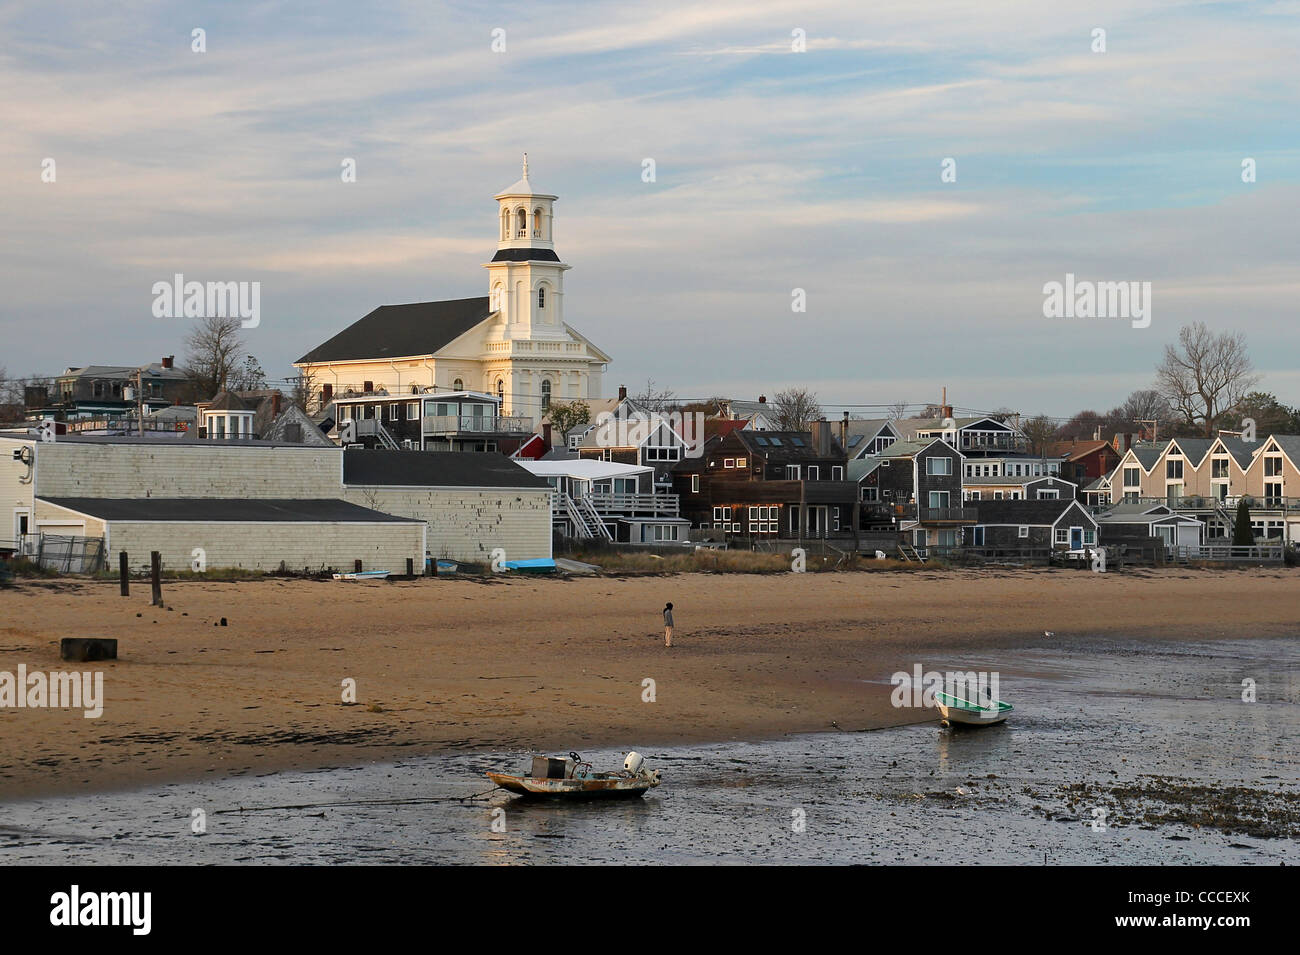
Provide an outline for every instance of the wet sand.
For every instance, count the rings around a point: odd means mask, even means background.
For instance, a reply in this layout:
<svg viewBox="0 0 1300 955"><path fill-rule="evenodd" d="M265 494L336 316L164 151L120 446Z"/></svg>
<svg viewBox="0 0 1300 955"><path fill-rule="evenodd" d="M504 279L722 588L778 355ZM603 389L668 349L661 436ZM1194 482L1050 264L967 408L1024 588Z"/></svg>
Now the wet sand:
<svg viewBox="0 0 1300 955"><path fill-rule="evenodd" d="M1182 569L1103 575L1064 570L747 575L337 583L293 581L167 583L163 591L168 610L149 607L147 586L122 599L113 583L24 582L0 595L0 671L70 669L58 659L58 640L70 636L113 636L121 642L119 661L75 667L104 671L104 716L85 720L79 711L0 708L0 800L92 792L286 770L365 764L425 753L554 750L771 739L795 733L878 728L934 718L890 706L888 676L917 664L1010 670L1032 659L1036 649L1101 647L1121 633L1127 646L1161 648L1188 641L1295 637L1300 631L1299 572L1279 568L1218 572ZM663 648L659 612L666 600L674 601L677 632L672 650ZM343 704L341 682L356 680L357 705ZM655 701L643 702L646 679L654 680Z"/></svg>
<svg viewBox="0 0 1300 955"><path fill-rule="evenodd" d="M489 789L484 770L524 768L529 754L522 751L406 756L389 763L155 786L130 792L48 798L0 805L0 862L10 864L314 864L795 863L1272 865L1300 863L1300 648L1291 642L1256 639L1169 643L1082 640L1024 653L1020 667L1002 674L1002 685L1017 704L1012 720L999 726L967 731L943 729L935 721L871 732L828 732L763 741L646 748L647 764L663 772L663 783L643 799L613 803L529 802ZM623 754L616 750L582 751L599 768L618 766ZM1241 680L1257 682L1256 701L1240 700Z"/></svg>

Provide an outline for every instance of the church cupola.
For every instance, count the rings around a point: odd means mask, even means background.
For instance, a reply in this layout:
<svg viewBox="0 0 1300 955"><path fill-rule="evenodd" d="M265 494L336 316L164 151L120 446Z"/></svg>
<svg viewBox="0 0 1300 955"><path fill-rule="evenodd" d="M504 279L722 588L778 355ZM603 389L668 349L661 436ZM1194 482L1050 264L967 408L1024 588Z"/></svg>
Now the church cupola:
<svg viewBox="0 0 1300 955"><path fill-rule="evenodd" d="M499 231L498 252L509 251L511 260L522 261L524 252L533 251L541 253L535 257L544 261L559 261L554 252L552 227L553 221L553 204L557 196L537 191L530 180L527 154L524 155L521 179L494 197L498 201ZM498 253L496 261L505 258Z"/></svg>

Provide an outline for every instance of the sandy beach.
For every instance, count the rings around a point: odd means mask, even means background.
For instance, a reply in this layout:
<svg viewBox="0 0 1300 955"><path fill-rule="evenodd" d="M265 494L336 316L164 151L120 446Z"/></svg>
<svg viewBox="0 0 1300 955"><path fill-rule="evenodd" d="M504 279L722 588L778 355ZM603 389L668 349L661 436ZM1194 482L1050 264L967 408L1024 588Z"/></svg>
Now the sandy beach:
<svg viewBox="0 0 1300 955"><path fill-rule="evenodd" d="M918 713L891 707L888 676L917 664L1017 667L1017 649L1117 635L1155 641L1290 637L1300 634L1300 572L1279 568L1223 572L1177 569L1106 575L1064 570L940 571L781 575L709 574L617 578L441 580L353 583L277 580L224 583L194 581L165 584L166 609L150 607L147 586L135 584L130 598L119 597L116 583L22 580L0 595L0 671L103 669L104 715L87 720L79 710L0 708L0 800L388 760L401 755L471 750L566 749L773 738L790 733L873 728L915 721ZM59 661L59 639L72 636L115 637L121 642L118 662L75 665ZM659 612L668 599L675 603L676 645L663 648ZM356 680L356 705L342 702L345 679ZM644 702L646 679L654 681L654 702Z"/></svg>

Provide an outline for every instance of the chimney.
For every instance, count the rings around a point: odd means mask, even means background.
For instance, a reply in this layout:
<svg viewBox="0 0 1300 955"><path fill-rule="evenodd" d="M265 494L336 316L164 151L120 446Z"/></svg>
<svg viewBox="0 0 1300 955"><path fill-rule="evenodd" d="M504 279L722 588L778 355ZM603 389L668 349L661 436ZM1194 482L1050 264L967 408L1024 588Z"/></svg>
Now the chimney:
<svg viewBox="0 0 1300 955"><path fill-rule="evenodd" d="M174 355L171 356L163 356L161 364L163 369L174 369Z"/></svg>
<svg viewBox="0 0 1300 955"><path fill-rule="evenodd" d="M322 388L322 404L327 403L332 400L333 392L333 385L330 383L323 383Z"/></svg>
<svg viewBox="0 0 1300 955"><path fill-rule="evenodd" d="M845 409L840 426L840 444L843 449L847 449L847 433L849 418L849 412Z"/></svg>
<svg viewBox="0 0 1300 955"><path fill-rule="evenodd" d="M279 417L281 410L281 393L277 390L272 396L272 419Z"/></svg>
<svg viewBox="0 0 1300 955"><path fill-rule="evenodd" d="M626 386L620 384L618 391L618 399L620 402L626 400L627 396L627 391Z"/></svg>
<svg viewBox="0 0 1300 955"><path fill-rule="evenodd" d="M552 424L546 421L543 425L543 434L542 434L544 442L547 446L548 450L552 447Z"/></svg>
<svg viewBox="0 0 1300 955"><path fill-rule="evenodd" d="M766 404L767 399L765 395L760 395L757 401L761 404Z"/></svg>
<svg viewBox="0 0 1300 955"><path fill-rule="evenodd" d="M813 439L816 452L820 457L830 457L830 424L824 417L812 423Z"/></svg>

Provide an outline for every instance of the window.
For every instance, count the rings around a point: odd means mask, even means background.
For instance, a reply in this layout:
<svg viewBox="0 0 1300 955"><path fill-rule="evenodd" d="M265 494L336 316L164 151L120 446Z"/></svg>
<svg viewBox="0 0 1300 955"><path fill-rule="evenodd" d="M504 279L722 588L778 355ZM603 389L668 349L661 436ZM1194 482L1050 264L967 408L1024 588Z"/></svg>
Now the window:
<svg viewBox="0 0 1300 955"><path fill-rule="evenodd" d="M1096 541L1096 530L1085 528L1083 532L1083 543L1086 545L1095 545Z"/></svg>
<svg viewBox="0 0 1300 955"><path fill-rule="evenodd" d="M810 465L807 469L807 479L811 481L819 479L819 466Z"/></svg>
<svg viewBox="0 0 1300 955"><path fill-rule="evenodd" d="M504 408L504 383L503 379L498 378L495 387L496 395L501 407Z"/></svg>
<svg viewBox="0 0 1300 955"><path fill-rule="evenodd" d="M748 520L751 522L751 531L752 529L752 523L758 515L760 509L756 506L749 506L747 513Z"/></svg>
<svg viewBox="0 0 1300 955"><path fill-rule="evenodd" d="M798 532L798 508L791 507L789 510L789 530L792 532Z"/></svg>
<svg viewBox="0 0 1300 955"><path fill-rule="evenodd" d="M1141 483L1140 468L1136 467L1125 467L1123 473L1123 485L1127 487L1140 487Z"/></svg>
<svg viewBox="0 0 1300 955"><path fill-rule="evenodd" d="M969 491L967 497L968 500L978 501L981 500L981 491Z"/></svg>
<svg viewBox="0 0 1300 955"><path fill-rule="evenodd" d="M786 479L791 480L800 480L800 465L786 465Z"/></svg>
<svg viewBox="0 0 1300 955"><path fill-rule="evenodd" d="M735 466L738 468L743 469L747 467L747 458L743 457L736 458Z"/></svg>
<svg viewBox="0 0 1300 955"><path fill-rule="evenodd" d="M985 528L981 526L972 527L972 538L971 542L972 546L982 547L985 543Z"/></svg>
<svg viewBox="0 0 1300 955"><path fill-rule="evenodd" d="M1282 457L1279 455L1269 455L1264 458L1264 472L1265 476L1281 476L1283 472L1282 463Z"/></svg>
<svg viewBox="0 0 1300 955"><path fill-rule="evenodd" d="M1220 458L1216 457L1212 462L1212 478L1219 479L1229 478L1229 463L1226 457Z"/></svg>
<svg viewBox="0 0 1300 955"><path fill-rule="evenodd" d="M541 386L542 407L543 411L549 409L552 391L552 383L548 380L543 379Z"/></svg>
<svg viewBox="0 0 1300 955"><path fill-rule="evenodd" d="M879 500L879 489L875 486L866 486L862 488L862 500L866 502L875 502Z"/></svg>
<svg viewBox="0 0 1300 955"><path fill-rule="evenodd" d="M541 225L542 217L542 209L539 207L533 211L533 238L542 238L542 229Z"/></svg>
<svg viewBox="0 0 1300 955"><path fill-rule="evenodd" d="M735 468L736 463L734 458L725 458L724 461L724 468L731 469Z"/></svg>
<svg viewBox="0 0 1300 955"><path fill-rule="evenodd" d="M1018 538L1029 538L1029 527L1023 525L1018 527Z"/></svg>
<svg viewBox="0 0 1300 955"><path fill-rule="evenodd" d="M1000 500L1004 499L1004 492L1002 491L998 490L994 491L993 498L995 500Z"/></svg>
<svg viewBox="0 0 1300 955"><path fill-rule="evenodd" d="M540 286L538 289L538 310L545 309L545 286Z"/></svg>
<svg viewBox="0 0 1300 955"><path fill-rule="evenodd" d="M1183 476L1183 461L1180 459L1167 459L1166 464L1166 479L1172 479L1181 480Z"/></svg>
<svg viewBox="0 0 1300 955"><path fill-rule="evenodd" d="M1043 500L1050 499L1059 499L1059 489L1039 489L1037 493L1037 499Z"/></svg>
<svg viewBox="0 0 1300 955"><path fill-rule="evenodd" d="M716 522L721 522L724 508L720 506L713 506L713 520Z"/></svg>
<svg viewBox="0 0 1300 955"><path fill-rule="evenodd" d="M930 457L926 459L926 471L927 475L952 475L952 458L948 457Z"/></svg>
<svg viewBox="0 0 1300 955"><path fill-rule="evenodd" d="M928 497L929 507L935 509L948 507L950 502L950 492L946 491L930 491Z"/></svg>
<svg viewBox="0 0 1300 955"><path fill-rule="evenodd" d="M700 487L700 474L692 474L690 484L692 493L699 493Z"/></svg>
<svg viewBox="0 0 1300 955"><path fill-rule="evenodd" d="M832 480L844 480L844 468L837 465L832 467Z"/></svg>
<svg viewBox="0 0 1300 955"><path fill-rule="evenodd" d="M1064 544L1068 545L1069 541L1069 532L1068 528L1056 528L1054 534L1054 542L1057 544Z"/></svg>
<svg viewBox="0 0 1300 955"><path fill-rule="evenodd" d="M406 416L408 420L414 420L420 417L418 402L407 403L406 410Z"/></svg>

